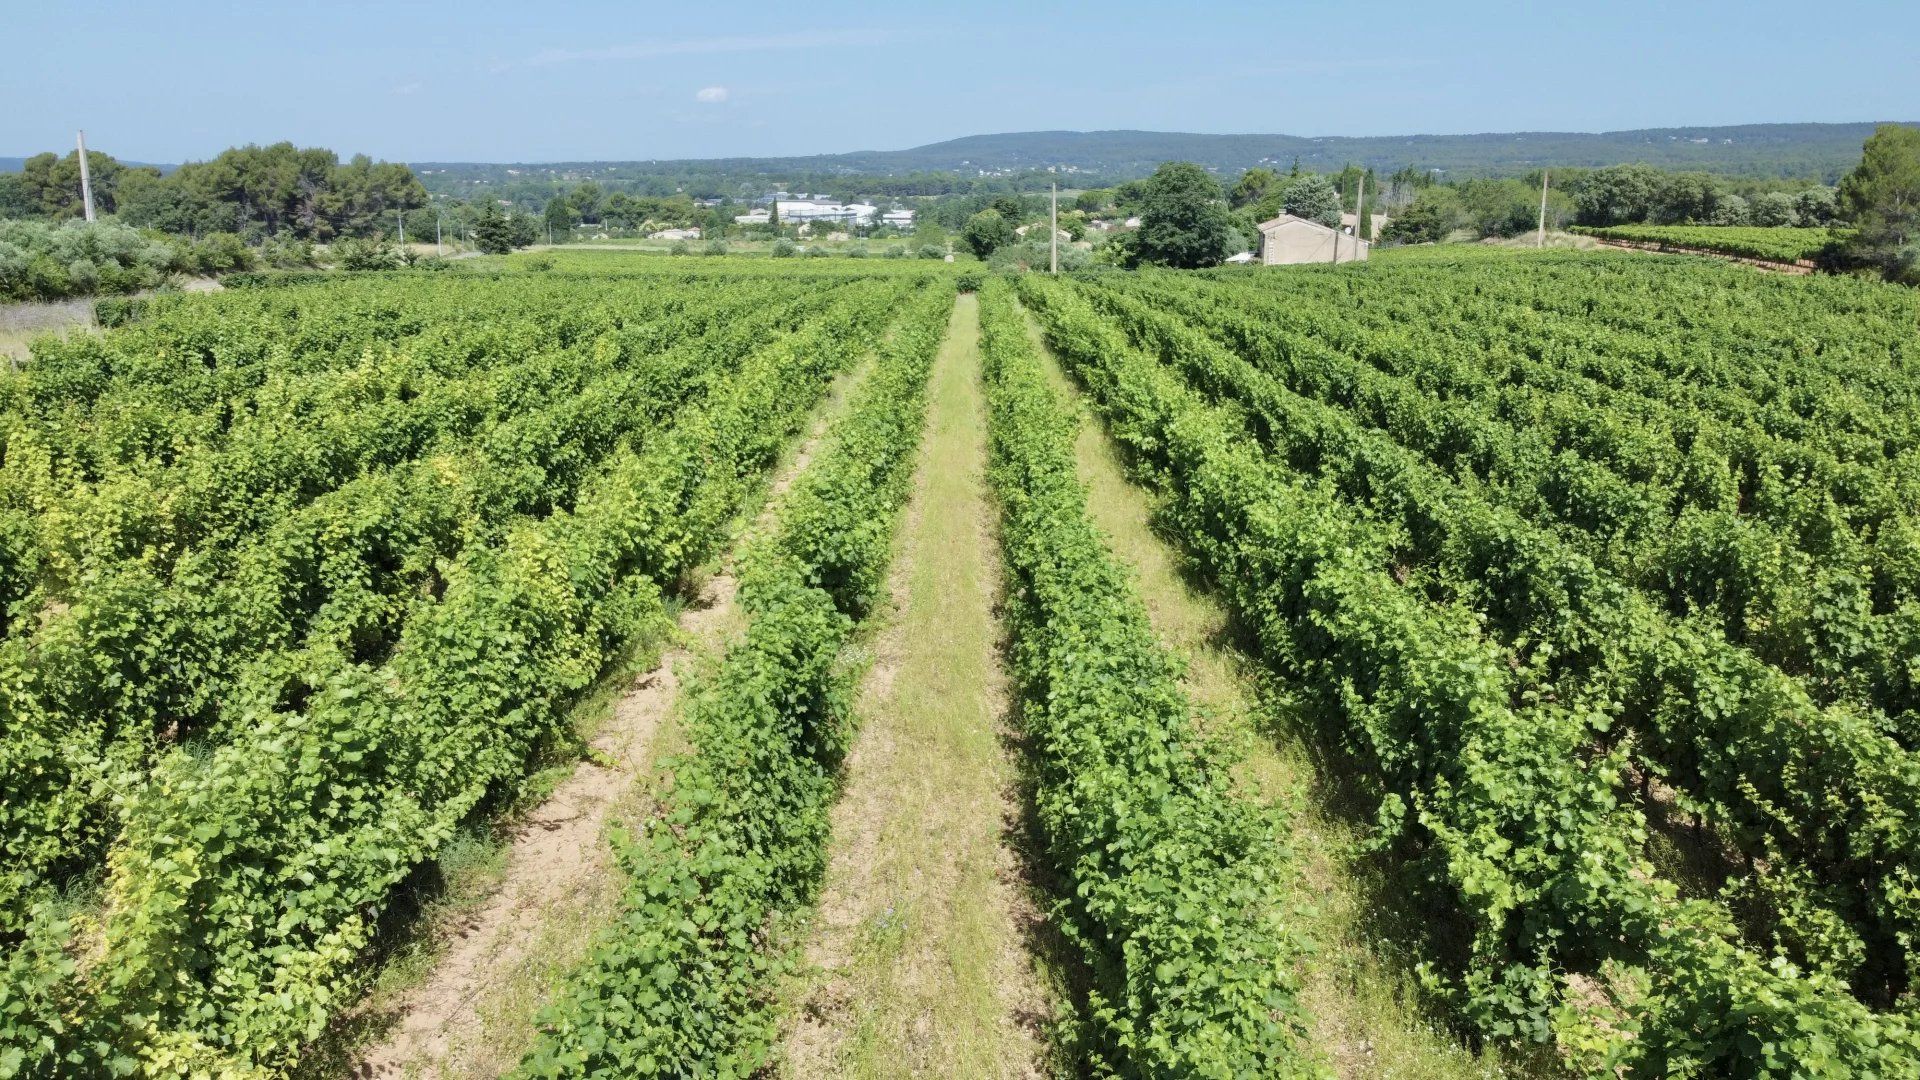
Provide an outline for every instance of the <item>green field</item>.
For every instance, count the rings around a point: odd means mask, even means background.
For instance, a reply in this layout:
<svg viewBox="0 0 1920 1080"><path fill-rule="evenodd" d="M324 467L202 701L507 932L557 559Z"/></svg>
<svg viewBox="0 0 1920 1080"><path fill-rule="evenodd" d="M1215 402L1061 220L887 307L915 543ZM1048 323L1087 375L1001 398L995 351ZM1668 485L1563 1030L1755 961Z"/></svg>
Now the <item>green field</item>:
<svg viewBox="0 0 1920 1080"><path fill-rule="evenodd" d="M693 257L565 247L410 271L235 276L219 294L151 296L123 327L38 341L24 368L0 376L0 710L0 1076L621 1076L1899 1076L1920 1073L1920 668L1920 437L1916 292L1850 278L1771 276L1706 260L1458 245L1404 250L1345 266L1004 276L923 259Z"/></svg>

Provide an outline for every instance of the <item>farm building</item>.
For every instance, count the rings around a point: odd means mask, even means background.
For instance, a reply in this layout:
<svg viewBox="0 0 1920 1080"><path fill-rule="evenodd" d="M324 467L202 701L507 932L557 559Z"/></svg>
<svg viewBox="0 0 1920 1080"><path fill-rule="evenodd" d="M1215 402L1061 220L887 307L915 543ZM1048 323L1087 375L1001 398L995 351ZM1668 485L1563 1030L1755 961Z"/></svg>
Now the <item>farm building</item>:
<svg viewBox="0 0 1920 1080"><path fill-rule="evenodd" d="M673 241L690 240L696 240L701 238L701 230L695 226L691 228L672 228L659 231L649 234L649 239Z"/></svg>
<svg viewBox="0 0 1920 1080"><path fill-rule="evenodd" d="M1370 244L1341 231L1303 218L1283 214L1258 225L1260 236L1258 251L1259 261L1265 265L1277 265L1363 261L1368 258Z"/></svg>

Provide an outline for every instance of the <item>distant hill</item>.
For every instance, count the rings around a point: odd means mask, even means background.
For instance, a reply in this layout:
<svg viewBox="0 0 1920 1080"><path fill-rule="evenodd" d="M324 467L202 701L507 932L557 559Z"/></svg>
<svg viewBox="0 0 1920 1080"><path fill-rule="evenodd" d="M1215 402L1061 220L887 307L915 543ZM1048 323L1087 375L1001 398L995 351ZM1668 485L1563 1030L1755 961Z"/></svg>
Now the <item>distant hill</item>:
<svg viewBox="0 0 1920 1080"><path fill-rule="evenodd" d="M1050 131L971 136L901 151L859 153L787 159L800 168L839 166L864 173L978 169L1010 171L1058 166L1099 174L1143 174L1166 160L1189 160L1226 172L1263 164L1289 166L1296 157L1304 168L1332 171L1352 162L1387 170L1410 166L1468 175L1512 174L1547 166L1597 166L1629 162L1742 175L1821 175L1833 180L1856 164L1872 123L1780 124L1650 129L1598 133L1540 132L1360 137L1119 131Z"/></svg>
<svg viewBox="0 0 1920 1080"><path fill-rule="evenodd" d="M12 157L0 156L0 173L22 172L24 168L24 164L27 158L19 156ZM164 173L170 172L178 166L171 164L156 164L122 160L123 165L138 167L153 167ZM90 149L90 155L98 151L98 147Z"/></svg>
<svg viewBox="0 0 1920 1080"><path fill-rule="evenodd" d="M1449 177L1517 175L1542 167L1595 166L1632 162L1745 176L1836 179L1854 166L1874 123L1812 123L1645 129L1599 133L1543 132L1357 137L1131 131L1050 131L976 135L903 150L801 156L507 164L415 162L430 189L452 192L483 182L496 187L593 178L615 182L670 181L667 191L716 192L764 181L853 187L858 179L942 173L966 176L1013 176L1051 168L1078 184L1102 184L1145 175L1164 160L1191 160L1227 176L1259 164L1329 171L1355 162L1386 172L1408 167L1437 170Z"/></svg>
<svg viewBox="0 0 1920 1080"><path fill-rule="evenodd" d="M1742 176L1817 177L1831 183L1855 165L1873 123L1807 123L1641 129L1598 133L1540 132L1356 137L1135 131L1045 131L976 135L900 150L800 156L533 163L414 162L430 190L465 195L480 183L499 187L594 178L616 182L650 181L661 192L732 193L766 182L857 187L857 179L936 174L1011 176L1052 169L1076 185L1109 183L1145 175L1164 160L1191 160L1227 176L1259 164L1329 171L1354 163L1389 172L1404 167L1439 170L1449 177L1517 175L1542 167L1595 166L1632 162ZM0 156L0 171L19 171L25 158Z"/></svg>

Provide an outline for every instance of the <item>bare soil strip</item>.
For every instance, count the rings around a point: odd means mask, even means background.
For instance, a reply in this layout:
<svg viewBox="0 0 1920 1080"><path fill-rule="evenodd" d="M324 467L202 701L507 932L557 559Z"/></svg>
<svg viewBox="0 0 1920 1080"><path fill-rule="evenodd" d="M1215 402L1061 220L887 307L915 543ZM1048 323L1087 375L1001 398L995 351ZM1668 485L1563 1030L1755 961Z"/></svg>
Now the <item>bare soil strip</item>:
<svg viewBox="0 0 1920 1080"><path fill-rule="evenodd" d="M985 421L979 369L977 307L971 294L961 296L931 377L928 426L891 576L892 611L884 617L859 699L860 731L847 761L847 785L833 815L833 841L823 894L805 951L812 971L795 991L780 1065L791 1078L908 1076L1017 1077L1041 1074L1042 1031L1053 1013L1047 982L1024 947L1036 913L1008 838L1017 826L1016 771L1004 744L1009 691L997 660L998 631L994 611L999 572L985 480Z"/></svg>
<svg viewBox="0 0 1920 1080"><path fill-rule="evenodd" d="M664 745L678 742L673 720L685 665L710 661L740 628L731 559L749 537L768 528L780 499L805 468L824 433L844 411L848 395L867 367L838 379L794 451L776 470L759 516L734 539L719 567L701 583L697 599L678 618L681 642L636 679L589 742L590 754L519 827L504 856L504 870L487 899L439 932L449 939L426 978L375 1009L398 1018L382 1042L361 1054L353 1075L360 1077L495 1077L513 1066L531 1040L533 1018L567 971L583 959L595 932L615 915L621 880L603 831L634 807Z"/></svg>
<svg viewBox="0 0 1920 1080"><path fill-rule="evenodd" d="M1089 511L1118 557L1133 570L1157 636L1188 668L1183 684L1196 710L1196 724L1240 755L1237 779L1249 798L1285 806L1296 829L1290 840L1300 872L1298 904L1286 915L1316 943L1299 972L1312 1045L1338 1076L1356 1078L1487 1077L1511 1074L1492 1058L1476 1057L1422 1015L1414 980L1407 968L1382 953L1383 924L1420 913L1383 914L1383 889L1355 852L1360 829L1330 806L1311 751L1274 713L1286 709L1284 698L1263 687L1256 665L1232 644L1229 617L1220 604L1185 574L1181 555L1151 529L1152 497L1126 478L1117 447L1088 412L1075 444L1079 477L1089 488ZM1057 389L1071 401L1081 397L1030 324L1029 329Z"/></svg>

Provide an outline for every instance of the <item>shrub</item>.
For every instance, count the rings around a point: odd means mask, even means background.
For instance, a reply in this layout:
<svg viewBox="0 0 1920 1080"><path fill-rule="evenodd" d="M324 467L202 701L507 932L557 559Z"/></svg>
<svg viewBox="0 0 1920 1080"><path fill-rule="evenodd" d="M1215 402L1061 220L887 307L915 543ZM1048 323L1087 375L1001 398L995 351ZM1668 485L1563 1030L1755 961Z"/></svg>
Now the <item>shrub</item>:
<svg viewBox="0 0 1920 1080"><path fill-rule="evenodd" d="M394 250L383 241L346 238L331 244L330 253L337 268L346 271L374 271L395 269L400 263Z"/></svg>
<svg viewBox="0 0 1920 1080"><path fill-rule="evenodd" d="M788 238L782 237L775 241L771 248L770 255L775 258L783 258L794 257L799 251L798 245Z"/></svg>
<svg viewBox="0 0 1920 1080"><path fill-rule="evenodd" d="M945 258L947 254L946 250L938 245L927 244L920 247L918 251L918 256L923 259L939 260Z"/></svg>

